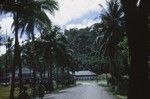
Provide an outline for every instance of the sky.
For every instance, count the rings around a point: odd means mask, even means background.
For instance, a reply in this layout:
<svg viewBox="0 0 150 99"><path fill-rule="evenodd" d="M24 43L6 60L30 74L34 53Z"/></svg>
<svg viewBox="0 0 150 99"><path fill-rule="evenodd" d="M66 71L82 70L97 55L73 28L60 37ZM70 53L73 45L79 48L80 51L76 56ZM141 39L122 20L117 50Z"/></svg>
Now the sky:
<svg viewBox="0 0 150 99"><path fill-rule="evenodd" d="M88 26L90 26L95 23L99 21L97 18L97 20L95 19L99 16L101 9L100 11L100 7L99 4L103 4L104 6L104 1L106 0L57 0L59 3L59 10L54 13L56 14L52 17L48 14L53 23L59 26L63 29L78 28L84 28Z"/></svg>
<svg viewBox="0 0 150 99"><path fill-rule="evenodd" d="M57 0L58 2L59 9L57 12L56 10L54 15L50 15L50 13L48 12L46 12L53 24L53 25L57 25L57 26L61 27L62 31L65 29L70 30L68 29L75 28L79 28L77 29L88 27L86 26L91 26L91 25L100 21L101 20L97 17L100 15L101 9L99 5L100 4L105 5L105 0ZM13 21L11 14L8 14L4 16L0 16L0 26L3 28L0 31L0 32L5 34L7 30L7 32L8 34L12 32L11 29L11 25ZM0 54L4 53L5 52L5 48L6 47L2 46L0 48Z"/></svg>

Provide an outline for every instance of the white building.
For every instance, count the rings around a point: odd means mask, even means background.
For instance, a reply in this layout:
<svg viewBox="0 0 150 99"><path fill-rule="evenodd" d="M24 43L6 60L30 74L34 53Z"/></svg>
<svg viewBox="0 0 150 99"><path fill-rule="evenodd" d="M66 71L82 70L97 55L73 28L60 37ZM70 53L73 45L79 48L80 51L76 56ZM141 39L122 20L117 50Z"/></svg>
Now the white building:
<svg viewBox="0 0 150 99"><path fill-rule="evenodd" d="M96 80L97 79L97 75L93 72L88 70L83 70L85 71L75 71L74 76L76 80Z"/></svg>

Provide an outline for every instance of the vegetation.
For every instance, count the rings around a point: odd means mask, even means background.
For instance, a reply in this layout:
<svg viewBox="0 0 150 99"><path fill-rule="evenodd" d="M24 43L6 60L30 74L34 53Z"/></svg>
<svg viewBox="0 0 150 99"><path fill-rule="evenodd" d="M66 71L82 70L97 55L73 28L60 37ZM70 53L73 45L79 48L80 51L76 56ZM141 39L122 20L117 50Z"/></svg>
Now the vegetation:
<svg viewBox="0 0 150 99"><path fill-rule="evenodd" d="M117 87L116 91L120 91L123 94L127 94L127 90L128 78L125 78L129 76L129 64L128 57L129 59L128 46L127 37L125 33L124 19L123 15L123 11L119 5L119 1L118 3L117 0L112 0L114 1L107 2L108 9L107 10L101 5L103 9L100 18L103 20L99 23L97 23L88 28L88 27L84 29L72 29L68 31L67 29L65 32L66 37L67 35L68 41L70 43L68 47L74 50L74 52L73 56L80 64L79 70L82 69L89 69L97 73L97 74L101 74L103 73L112 75L110 76L112 77L108 77L108 84L110 84L113 86ZM125 82L124 84L122 83Z"/></svg>
<svg viewBox="0 0 150 99"><path fill-rule="evenodd" d="M0 87L4 92L10 90L10 99L15 99L15 92L21 93L24 85L32 86L31 96L36 97L37 93L37 89L38 85L42 83L45 87L47 91L52 92L55 88L59 88L59 86L65 87L75 83L74 79L70 72L74 73L75 71L80 70L91 70L99 75L104 74L106 75L107 85L112 87L115 92L124 95L128 95L128 99L145 99L148 95L148 90L149 74L148 60L149 54L147 49L149 49L148 29L149 21L149 11L148 1L144 0L114 0L106 1L106 8L100 4L100 6L102 9L101 13L98 17L101 21L83 29L73 28L69 30L65 30L63 34L58 26L53 26L51 21L47 15L46 11L53 15L55 10L58 10L58 3L54 0L2 0L0 3L0 14L4 15L11 12L13 19L13 23L12 25L14 36L13 38L7 34L6 37L0 36L0 46L4 45L6 48L6 53L0 56L0 81L6 83L9 75L11 72L11 86L7 89ZM29 68L32 72L30 74L30 81L26 81L22 69L25 67ZM20 39L23 35L27 35L27 40L24 40L21 44ZM15 77L15 73L18 68L19 72L18 79ZM35 36L38 34L40 36Z"/></svg>
<svg viewBox="0 0 150 99"><path fill-rule="evenodd" d="M15 1L11 1L3 0L5 1L1 2L1 9L0 9L2 14L9 13L13 13L14 21L12 25L14 26L15 38L15 42L13 51L14 51L12 71L12 79L10 97L12 99L14 99L15 77L15 72L16 68L19 68L19 83L20 93L22 90L23 82L22 69L21 69L23 64L21 60L21 48L19 44L19 40L18 36L20 31L22 37L23 33L27 33L27 36L32 39L32 42L29 42L31 47L27 50L32 49L30 50L31 52L29 57L31 60L30 65L34 67L32 67L33 71L33 92L35 91L36 93L36 86L35 86L37 83L36 75L37 69L37 55L35 51L35 37L34 30L37 29L38 31L42 31L49 30L45 32L47 32L49 33L49 41L44 43L45 42L40 41L40 43L43 43L49 47L47 48L51 48L52 43L55 43L50 41L56 38L55 35L57 31L52 31L51 26L51 22L45 13L44 9L50 11L50 13L53 13L55 9L56 10L58 9L57 6L57 2L53 0L35 1L34 0L29 2L30 1L19 1L13 0ZM53 61L45 61L46 62L46 66L49 65L48 67L48 69L50 65L49 64L53 65ZM47 57L48 60L49 60L48 58L52 58L51 55L52 52L53 54L52 50L48 50L47 52L49 53L50 57ZM52 78L52 68L50 68L50 78ZM60 49L62 50L60 53L64 53L63 51L65 49ZM47 33L43 34L46 36ZM24 57L25 55L27 53L24 53ZM28 62L25 64L29 64ZM44 48L42 51L45 50ZM40 59L42 57L41 55ZM51 33L54 32L53 34ZM51 82L52 84L52 79ZM52 47L54 47L53 45ZM46 55L48 55L47 53ZM45 57L44 55L43 57ZM52 85L51 83L50 85ZM53 35L55 36L52 36ZM7 59L6 60L7 62ZM34 96L34 93L33 94Z"/></svg>

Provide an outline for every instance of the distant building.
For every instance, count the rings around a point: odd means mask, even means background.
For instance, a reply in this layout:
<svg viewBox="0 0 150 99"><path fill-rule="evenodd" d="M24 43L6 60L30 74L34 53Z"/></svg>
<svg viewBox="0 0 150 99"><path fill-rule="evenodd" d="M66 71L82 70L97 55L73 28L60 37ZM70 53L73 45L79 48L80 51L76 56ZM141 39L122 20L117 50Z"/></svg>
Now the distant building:
<svg viewBox="0 0 150 99"><path fill-rule="evenodd" d="M96 80L97 78L97 76L94 72L87 70L83 71L75 71L75 73L73 74L76 80Z"/></svg>
<svg viewBox="0 0 150 99"><path fill-rule="evenodd" d="M33 70L26 67L23 67L22 70L22 78L24 83L30 83L32 79L33 75L32 77L33 73ZM19 80L19 70L18 68L15 72L15 81L18 82ZM9 78L10 76L10 81L12 76L12 74L11 76L11 72Z"/></svg>
<svg viewBox="0 0 150 99"><path fill-rule="evenodd" d="M32 74L33 74L33 70L29 69L30 68L23 67L22 70L22 77L24 82L31 82ZM17 69L15 73L16 80L17 79L19 79L19 69Z"/></svg>

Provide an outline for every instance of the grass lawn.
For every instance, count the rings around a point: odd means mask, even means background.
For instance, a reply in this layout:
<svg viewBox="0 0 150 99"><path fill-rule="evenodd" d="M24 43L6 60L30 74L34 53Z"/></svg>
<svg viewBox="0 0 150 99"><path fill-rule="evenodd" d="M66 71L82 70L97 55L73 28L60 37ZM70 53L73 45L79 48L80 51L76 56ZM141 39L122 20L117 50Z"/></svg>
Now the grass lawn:
<svg viewBox="0 0 150 99"><path fill-rule="evenodd" d="M9 99L10 90L10 86L4 86L0 85L0 99ZM54 85L54 91L51 93L56 93L60 90L66 88L69 88L65 86L62 88L62 86L60 85L58 86L59 88L56 87L56 85ZM17 88L19 87L15 88L15 96L16 98L19 94L19 88ZM31 87L30 89L28 85L28 91L27 91L30 96L32 92ZM71 85L70 87L72 87Z"/></svg>
<svg viewBox="0 0 150 99"><path fill-rule="evenodd" d="M0 99L8 99L9 98L10 90L10 86L0 86ZM15 90L15 96L17 96L19 92L19 89L17 87Z"/></svg>
<svg viewBox="0 0 150 99"><path fill-rule="evenodd" d="M9 99L10 90L10 86L4 86L0 85L0 99ZM19 87L15 88L15 97L17 97L19 93L19 88L17 88ZM29 87L28 92L30 95L31 93L31 89Z"/></svg>
<svg viewBox="0 0 150 99"><path fill-rule="evenodd" d="M0 99L8 99L9 95L10 87L8 86L0 86Z"/></svg>

